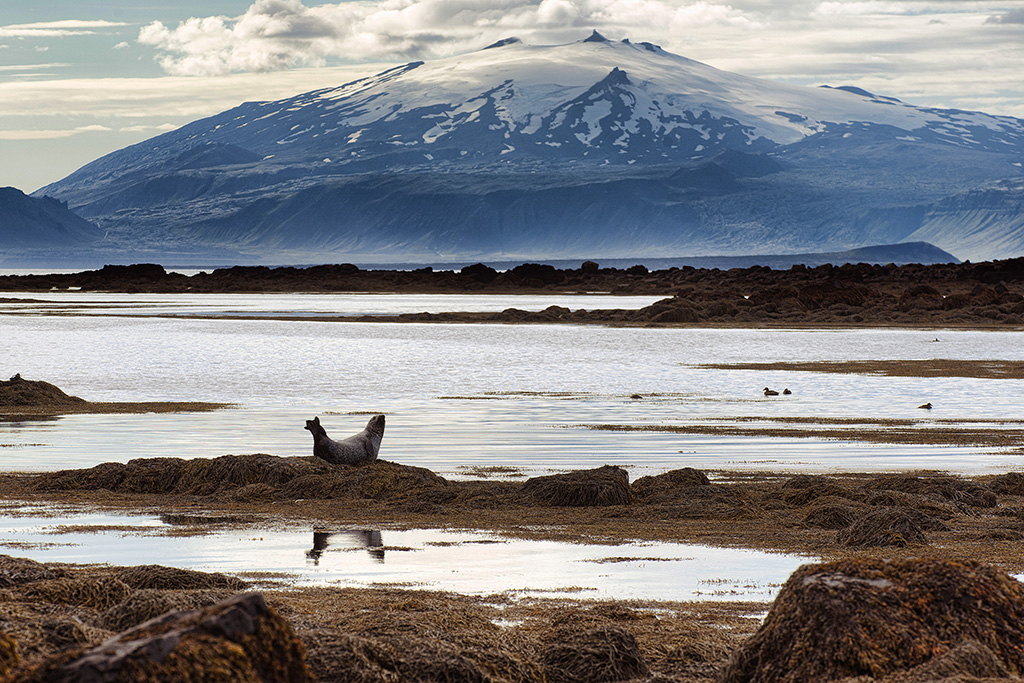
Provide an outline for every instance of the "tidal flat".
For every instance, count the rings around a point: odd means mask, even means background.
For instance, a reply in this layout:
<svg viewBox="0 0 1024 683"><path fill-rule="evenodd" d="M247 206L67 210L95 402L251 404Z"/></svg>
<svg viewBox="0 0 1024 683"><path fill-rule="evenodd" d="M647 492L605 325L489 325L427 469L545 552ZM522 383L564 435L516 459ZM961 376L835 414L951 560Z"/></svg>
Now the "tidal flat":
<svg viewBox="0 0 1024 683"><path fill-rule="evenodd" d="M294 625L320 680L334 680L353 651L385 654L398 664L365 680L395 680L396 672L443 666L450 680L544 680L545 651L569 637L611 629L632 634L647 666L646 680L716 681L734 650L755 631L788 575L803 562L931 558L984 561L1013 574L1024 572L1021 391L1022 333L1015 329L594 327L556 322L540 325L354 322L339 309L334 319L248 319L232 315L174 315L203 302L187 294L162 296L163 312L143 315L80 298L74 311L10 303L18 312L0 316L7 374L51 382L95 404L178 404L170 413L0 406L4 537L4 625L29 661L93 643L171 607L190 608L255 588ZM313 459L304 421L318 414L332 437L354 434L376 412L388 416L379 463L339 472ZM258 318L276 305L256 293L233 300ZM164 582L138 578L152 563L189 574ZM506 581L521 565L539 569L516 584ZM316 299L317 307L339 308L340 299ZM622 310L650 304L622 299ZM765 386L792 393L766 397Z"/></svg>

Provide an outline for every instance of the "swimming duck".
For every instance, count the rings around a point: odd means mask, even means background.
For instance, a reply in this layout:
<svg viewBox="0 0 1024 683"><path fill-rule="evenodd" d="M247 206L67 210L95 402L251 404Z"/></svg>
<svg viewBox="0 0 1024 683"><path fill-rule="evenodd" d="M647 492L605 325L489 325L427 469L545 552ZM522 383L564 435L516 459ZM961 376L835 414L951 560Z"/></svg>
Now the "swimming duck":
<svg viewBox="0 0 1024 683"><path fill-rule="evenodd" d="M771 389L767 387L766 386L763 390L764 395L767 396L778 396L780 392Z"/></svg>
<svg viewBox="0 0 1024 683"><path fill-rule="evenodd" d="M782 392L783 395L791 395L792 393L788 388L784 388L784 389Z"/></svg>
<svg viewBox="0 0 1024 683"><path fill-rule="evenodd" d="M919 406L917 407L920 409L932 410L933 405L929 402Z"/></svg>

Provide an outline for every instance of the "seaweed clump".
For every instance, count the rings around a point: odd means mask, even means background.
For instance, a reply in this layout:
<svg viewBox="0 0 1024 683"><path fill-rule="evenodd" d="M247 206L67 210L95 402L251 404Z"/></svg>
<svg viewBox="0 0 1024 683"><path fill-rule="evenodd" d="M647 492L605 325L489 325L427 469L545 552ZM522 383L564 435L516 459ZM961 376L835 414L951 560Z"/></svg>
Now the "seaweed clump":
<svg viewBox="0 0 1024 683"><path fill-rule="evenodd" d="M909 545L924 545L928 543L921 524L922 519L931 519L911 508L891 507L884 507L867 512L837 533L837 542L841 545L849 547L905 547Z"/></svg>
<svg viewBox="0 0 1024 683"><path fill-rule="evenodd" d="M7 381L0 380L0 407L6 408L13 407L60 407L72 405L82 405L88 402L84 399L67 394L55 385L42 381L27 380L16 374Z"/></svg>
<svg viewBox="0 0 1024 683"><path fill-rule="evenodd" d="M858 676L882 677L930 663L936 668L977 668L985 658L979 647L987 648L996 662L1013 675L1024 673L1024 585L998 569L977 562L930 559L893 560L853 559L801 567L791 576L778 595L760 629L733 654L721 677L722 683L813 683ZM962 653L938 659L960 647ZM963 648L971 648L975 655L965 656Z"/></svg>
<svg viewBox="0 0 1024 683"><path fill-rule="evenodd" d="M414 498L444 489L448 481L426 469L379 460L361 467L336 466L313 458L286 458L264 454L189 459L173 458L132 459L127 463L105 463L88 469L64 470L38 475L33 486L40 491L106 490L124 493L239 497L252 496L256 488L260 496L272 498L368 499L389 500Z"/></svg>
<svg viewBox="0 0 1024 683"><path fill-rule="evenodd" d="M67 682L101 680L132 682L170 680L186 683L216 680L225 683L303 683L313 680L305 663L305 648L288 623L274 612L257 592L240 595L213 606L187 613L173 612L144 623L89 650L68 652L44 661L15 677L14 683L39 683L58 680Z"/></svg>
<svg viewBox="0 0 1024 683"><path fill-rule="evenodd" d="M541 656L546 680L550 683L588 683L592 681L620 681L643 677L648 674L648 667L632 634L623 629L615 627L605 627L568 636L548 646Z"/></svg>
<svg viewBox="0 0 1024 683"><path fill-rule="evenodd" d="M134 589L189 590L222 588L237 591L243 590L247 586L246 582L236 577L218 573L210 573L159 565L140 565L118 568L115 574L118 579Z"/></svg>
<svg viewBox="0 0 1024 683"><path fill-rule="evenodd" d="M627 472L619 467L606 465L598 468L532 478L523 483L521 492L539 504L555 507L573 507L627 505L635 501L630 487Z"/></svg>

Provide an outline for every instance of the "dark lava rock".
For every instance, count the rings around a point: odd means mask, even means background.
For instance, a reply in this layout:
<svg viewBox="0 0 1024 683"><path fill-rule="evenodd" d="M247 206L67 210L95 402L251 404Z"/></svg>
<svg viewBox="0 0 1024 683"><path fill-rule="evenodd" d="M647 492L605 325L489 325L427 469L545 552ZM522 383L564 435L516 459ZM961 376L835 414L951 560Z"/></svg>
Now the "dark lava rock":
<svg viewBox="0 0 1024 683"><path fill-rule="evenodd" d="M867 558L803 566L793 574L779 593L760 629L734 653L720 680L724 683L816 683L858 676L880 677L913 669L927 662L944 671L957 658L950 654L944 663L940 658L971 640L974 655L958 657L969 668L997 669L991 662L984 664L980 647L988 648L994 660L1014 676L1024 672L1024 586L1004 572L977 562L914 558L895 561Z"/></svg>
<svg viewBox="0 0 1024 683"><path fill-rule="evenodd" d="M495 269L481 263L477 263L460 269L460 274L483 284L488 284L492 282L497 278L498 274Z"/></svg>

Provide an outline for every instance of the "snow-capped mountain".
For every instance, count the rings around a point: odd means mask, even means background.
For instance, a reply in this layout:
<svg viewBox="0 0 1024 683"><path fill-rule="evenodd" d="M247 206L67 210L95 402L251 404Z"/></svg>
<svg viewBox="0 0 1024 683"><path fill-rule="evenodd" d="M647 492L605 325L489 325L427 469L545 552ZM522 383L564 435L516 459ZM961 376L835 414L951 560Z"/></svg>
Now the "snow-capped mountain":
<svg viewBox="0 0 1024 683"><path fill-rule="evenodd" d="M358 255L400 259L497 256L530 258L763 253L844 249L872 244L927 240L963 258L980 259L1024 254L1021 205L1024 151L1024 120L972 112L923 108L854 88L798 87L727 73L643 43L611 42L596 33L584 41L559 46L531 46L511 38L471 54L426 63L414 62L358 81L273 102L251 102L101 158L39 192L62 198L83 216L101 223L112 245L235 248L241 253L288 260Z"/></svg>

